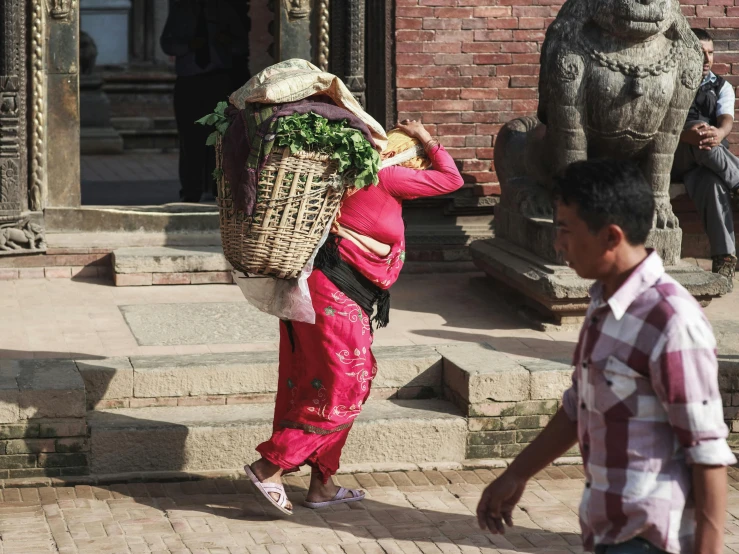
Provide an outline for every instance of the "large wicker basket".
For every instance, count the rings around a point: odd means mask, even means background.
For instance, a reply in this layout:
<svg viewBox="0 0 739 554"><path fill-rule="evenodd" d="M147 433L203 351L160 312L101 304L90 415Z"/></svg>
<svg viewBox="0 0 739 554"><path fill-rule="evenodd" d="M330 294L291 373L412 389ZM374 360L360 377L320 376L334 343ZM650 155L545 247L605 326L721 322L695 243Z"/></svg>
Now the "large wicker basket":
<svg viewBox="0 0 739 554"><path fill-rule="evenodd" d="M337 213L343 194L342 177L337 173L338 166L328 155L301 151L291 155L289 148L273 151L268 163L259 174L256 207L252 217L234 208L230 187L221 173L218 185L218 204L220 215L220 226L224 255L234 268L247 273L290 279L298 276L314 251L322 235ZM217 162L219 169L222 157L221 141L217 145Z"/></svg>

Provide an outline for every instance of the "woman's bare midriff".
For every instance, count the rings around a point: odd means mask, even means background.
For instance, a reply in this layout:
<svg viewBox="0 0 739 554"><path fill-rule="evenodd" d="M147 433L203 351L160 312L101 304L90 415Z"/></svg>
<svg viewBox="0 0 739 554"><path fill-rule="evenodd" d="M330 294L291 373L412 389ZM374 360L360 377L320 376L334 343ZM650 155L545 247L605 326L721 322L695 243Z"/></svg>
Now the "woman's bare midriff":
<svg viewBox="0 0 739 554"><path fill-rule="evenodd" d="M391 252L391 246L385 244L365 235L356 232L340 224L336 230L337 235L352 242L364 251L373 253L382 258L386 257Z"/></svg>

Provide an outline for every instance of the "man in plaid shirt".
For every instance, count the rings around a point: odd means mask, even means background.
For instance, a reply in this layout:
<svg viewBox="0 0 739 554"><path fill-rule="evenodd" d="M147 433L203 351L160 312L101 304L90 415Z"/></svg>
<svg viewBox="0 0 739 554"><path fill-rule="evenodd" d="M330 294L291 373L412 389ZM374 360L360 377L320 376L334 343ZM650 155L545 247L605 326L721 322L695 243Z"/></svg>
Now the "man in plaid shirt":
<svg viewBox="0 0 739 554"><path fill-rule="evenodd" d="M503 534L504 523L511 527L513 510L524 491L527 480L578 442L583 456L586 482L579 513L585 549L601 554L680 553L721 554L727 492L727 465L737 463L725 440L727 436L717 378L716 344L710 325L694 298L665 272L659 256L645 247L655 208L651 189L636 166L629 162L604 160L573 163L557 181L557 248L580 277L597 280L590 293L592 298L574 355L573 386L564 393L563 405L546 428L484 492L477 511L481 528Z"/></svg>

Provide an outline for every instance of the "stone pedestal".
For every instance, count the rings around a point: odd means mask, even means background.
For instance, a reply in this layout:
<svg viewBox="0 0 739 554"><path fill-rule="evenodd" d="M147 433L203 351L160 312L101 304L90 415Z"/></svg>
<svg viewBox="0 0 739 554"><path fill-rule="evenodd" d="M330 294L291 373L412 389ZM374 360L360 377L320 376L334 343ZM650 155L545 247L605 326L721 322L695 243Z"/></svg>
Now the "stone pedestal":
<svg viewBox="0 0 739 554"><path fill-rule="evenodd" d="M131 8L131 0L80 0L80 27L93 38L98 48L98 64L103 65L126 65L129 60L129 12Z"/></svg>
<svg viewBox="0 0 739 554"><path fill-rule="evenodd" d="M95 154L119 154L123 152L123 141L121 136L112 126L110 118L110 101L102 90L103 80L99 74L80 75L80 86L81 124L80 150L82 155Z"/></svg>
<svg viewBox="0 0 739 554"><path fill-rule="evenodd" d="M530 252L552 263L564 264L564 260L554 251L554 244L556 232L553 219L549 218L532 218L524 216L518 211L510 209L507 203L503 202L495 209L495 228L497 237L504 238ZM656 250L666 265L673 265L678 264L681 258L680 254L682 235L682 231L679 227L672 229L652 229L647 241L647 246Z"/></svg>
<svg viewBox="0 0 739 554"><path fill-rule="evenodd" d="M538 327L580 325L590 300L588 291L593 282L580 278L571 268L548 260L536 253L527 250L506 239L497 238L473 242L470 248L474 263L489 276L504 290L508 298L522 308L522 312ZM702 270L696 266L683 261L666 267L667 272L684 287L704 306L714 298L728 292L725 278Z"/></svg>

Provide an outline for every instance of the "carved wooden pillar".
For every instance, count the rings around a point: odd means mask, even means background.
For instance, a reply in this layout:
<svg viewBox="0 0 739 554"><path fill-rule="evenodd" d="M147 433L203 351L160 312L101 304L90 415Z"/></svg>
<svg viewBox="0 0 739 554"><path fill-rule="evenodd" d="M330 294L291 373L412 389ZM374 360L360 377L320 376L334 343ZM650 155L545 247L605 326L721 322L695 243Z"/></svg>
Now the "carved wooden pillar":
<svg viewBox="0 0 739 554"><path fill-rule="evenodd" d="M16 224L21 218L22 213L27 210L26 186L25 139L26 104L25 100L26 70L25 33L25 0L2 0L0 12L2 19L2 44L0 56L0 224Z"/></svg>
<svg viewBox="0 0 739 554"><path fill-rule="evenodd" d="M365 0L347 0L347 16L345 40L345 84L364 107L365 104L366 83L365 78Z"/></svg>
<svg viewBox="0 0 739 554"><path fill-rule="evenodd" d="M26 0L0 0L0 28L2 32L0 51L0 256L43 251L45 247L43 228L38 222L38 218L33 218L28 215L29 201L28 193L26 133L27 119L26 98L27 92L26 45Z"/></svg>
<svg viewBox="0 0 739 554"><path fill-rule="evenodd" d="M312 61L316 60L314 54L316 45L312 25L315 18L312 0L278 0L279 10L275 17L278 27L276 45L276 56L279 61L295 58L300 58Z"/></svg>
<svg viewBox="0 0 739 554"><path fill-rule="evenodd" d="M49 11L46 15L46 23L43 35L45 39L43 67L46 73L46 175L51 177L47 190L45 207L80 207L80 158L79 151L80 135L78 54L79 46L79 3L75 0L48 0ZM43 0L30 0L31 2L44 4Z"/></svg>

